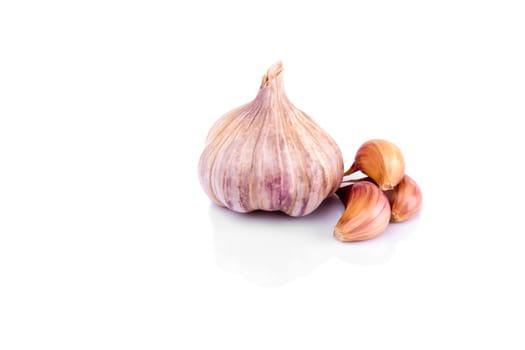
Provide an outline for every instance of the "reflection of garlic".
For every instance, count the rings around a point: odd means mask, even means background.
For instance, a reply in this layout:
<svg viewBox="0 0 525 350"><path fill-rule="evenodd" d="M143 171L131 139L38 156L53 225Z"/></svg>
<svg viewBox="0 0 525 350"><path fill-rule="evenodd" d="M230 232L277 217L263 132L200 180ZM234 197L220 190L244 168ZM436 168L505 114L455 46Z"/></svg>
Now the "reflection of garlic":
<svg viewBox="0 0 525 350"><path fill-rule="evenodd" d="M282 64L278 61L267 72L263 78L259 92L253 101L227 113L215 123L208 135L205 149L201 156L199 164L199 177L206 194L218 205L227 207L238 212L249 212L254 210L281 211L292 216L302 216L310 213L320 205L322 201L335 192L341 183L344 169L341 152L335 141L308 116L293 105L288 99L284 91L282 75Z"/></svg>

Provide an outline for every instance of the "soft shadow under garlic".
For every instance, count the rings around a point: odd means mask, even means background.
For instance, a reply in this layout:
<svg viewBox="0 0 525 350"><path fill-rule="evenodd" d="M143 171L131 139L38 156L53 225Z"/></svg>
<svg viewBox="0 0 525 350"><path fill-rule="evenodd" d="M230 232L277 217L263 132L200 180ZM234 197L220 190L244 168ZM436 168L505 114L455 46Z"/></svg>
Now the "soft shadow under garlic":
<svg viewBox="0 0 525 350"><path fill-rule="evenodd" d="M359 265L371 265L385 263L393 256L397 242L412 233L417 225L418 217L407 223L390 225L383 234L373 240L353 243L343 243L336 240L332 234L335 225L345 208L334 194L324 201L318 209L311 214L300 218L294 218L278 212L257 212L241 214L214 205L210 205L209 214L214 232L213 243L217 264L226 271L234 272L259 285L266 286L277 286L282 285L298 277L307 275L324 262L333 257L337 257L344 261Z"/></svg>

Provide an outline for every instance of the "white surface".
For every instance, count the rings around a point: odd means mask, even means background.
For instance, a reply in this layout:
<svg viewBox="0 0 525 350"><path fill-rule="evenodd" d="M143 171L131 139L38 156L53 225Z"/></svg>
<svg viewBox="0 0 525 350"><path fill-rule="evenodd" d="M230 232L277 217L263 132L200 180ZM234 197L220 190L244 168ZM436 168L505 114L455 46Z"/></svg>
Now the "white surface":
<svg viewBox="0 0 525 350"><path fill-rule="evenodd" d="M315 2L149 1L32 2L4 0L0 5L0 349L381 349L392 348L429 349L463 348L524 349L525 341L523 190L521 178L524 146L521 121L525 115L525 12L521 1L389 1ZM255 97L263 73L276 60L284 61L285 86L292 102L311 116L339 142L348 167L359 144L376 136L394 141L404 151L408 173L421 184L425 200L422 214L413 222L392 226L379 239L361 244L339 244L330 234L343 208L333 197L311 216L296 220L279 215L240 215L212 206L199 186L196 167L208 128L223 113Z"/></svg>

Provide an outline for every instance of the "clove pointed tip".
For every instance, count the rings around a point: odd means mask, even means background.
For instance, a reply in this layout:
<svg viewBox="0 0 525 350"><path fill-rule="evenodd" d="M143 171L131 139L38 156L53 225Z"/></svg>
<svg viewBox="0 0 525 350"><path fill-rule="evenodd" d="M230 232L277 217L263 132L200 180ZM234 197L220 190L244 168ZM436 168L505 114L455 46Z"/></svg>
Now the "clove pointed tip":
<svg viewBox="0 0 525 350"><path fill-rule="evenodd" d="M353 242L361 240L356 237L358 236L353 236L346 233L336 226L333 232L333 236L340 241L344 243L349 242Z"/></svg>
<svg viewBox="0 0 525 350"><path fill-rule="evenodd" d="M354 162L350 168L344 173L344 176L347 176L352 174L358 171L359 171L359 169L355 162Z"/></svg>

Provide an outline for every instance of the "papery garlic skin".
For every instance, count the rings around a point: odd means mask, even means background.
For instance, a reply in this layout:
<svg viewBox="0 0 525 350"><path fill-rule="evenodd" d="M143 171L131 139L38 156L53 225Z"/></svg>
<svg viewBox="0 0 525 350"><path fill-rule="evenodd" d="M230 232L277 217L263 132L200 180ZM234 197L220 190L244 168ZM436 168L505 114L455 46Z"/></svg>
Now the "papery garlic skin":
<svg viewBox="0 0 525 350"><path fill-rule="evenodd" d="M207 195L217 204L238 212L250 212L255 210L274 211L281 211L291 216L302 216L311 213L329 196L335 192L341 183L344 171L341 151L335 141L308 116L289 101L284 91L282 73L282 64L278 61L268 71L264 77L258 94L253 101L227 113L214 124L208 135L205 149L201 156L198 167L200 182Z"/></svg>

